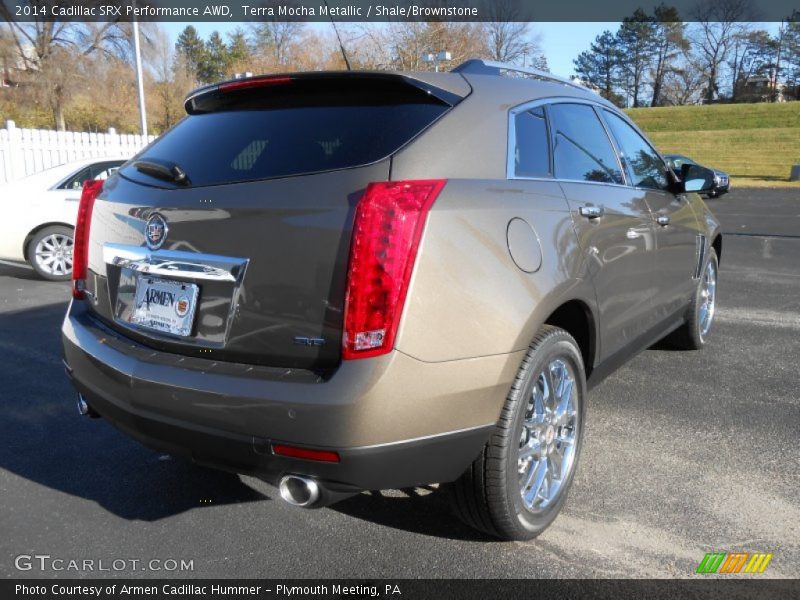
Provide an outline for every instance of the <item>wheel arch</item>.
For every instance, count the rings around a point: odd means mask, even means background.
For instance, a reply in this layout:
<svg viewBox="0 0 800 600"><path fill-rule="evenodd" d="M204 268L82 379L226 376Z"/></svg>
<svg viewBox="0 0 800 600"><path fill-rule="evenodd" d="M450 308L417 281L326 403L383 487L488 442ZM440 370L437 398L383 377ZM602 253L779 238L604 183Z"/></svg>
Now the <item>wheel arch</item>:
<svg viewBox="0 0 800 600"><path fill-rule="evenodd" d="M721 263L722 245L722 234L718 232L713 239L711 245L716 252L718 263Z"/></svg>
<svg viewBox="0 0 800 600"><path fill-rule="evenodd" d="M563 302L546 318L543 324L555 326L567 331L577 342L583 359L587 380L590 375L594 366L598 347L598 327L597 320L590 306L582 300L574 298Z"/></svg>
<svg viewBox="0 0 800 600"><path fill-rule="evenodd" d="M54 222L49 222L38 225L28 233L24 239L22 251L23 251L23 255L26 261L30 261L28 250L30 244L33 238L41 231L49 227L54 227L58 226L68 228L74 231L74 226L68 223L56 221Z"/></svg>

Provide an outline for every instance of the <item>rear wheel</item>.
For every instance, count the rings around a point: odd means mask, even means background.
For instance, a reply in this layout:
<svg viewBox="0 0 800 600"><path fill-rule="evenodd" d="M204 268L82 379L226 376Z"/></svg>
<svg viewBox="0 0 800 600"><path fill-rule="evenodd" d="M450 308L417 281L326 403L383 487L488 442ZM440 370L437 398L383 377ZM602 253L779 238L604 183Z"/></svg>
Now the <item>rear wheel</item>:
<svg viewBox="0 0 800 600"><path fill-rule="evenodd" d="M712 325L716 310L716 290L719 265L716 252L712 247L709 252L709 256L691 303L687 311L686 322L667 339L674 346L681 349L692 350L700 349L704 347Z"/></svg>
<svg viewBox="0 0 800 600"><path fill-rule="evenodd" d="M577 343L566 331L550 326L543 326L531 344L507 399L496 429L481 454L457 481L449 485L454 511L465 523L490 535L509 540L526 540L537 536L553 521L563 506L572 481L581 446L584 413L585 371Z"/></svg>
<svg viewBox="0 0 800 600"><path fill-rule="evenodd" d="M38 275L45 279L55 281L62 281L71 279L72 270L74 235L72 228L61 226L51 226L43 229L35 234L29 243L27 251L28 260Z"/></svg>

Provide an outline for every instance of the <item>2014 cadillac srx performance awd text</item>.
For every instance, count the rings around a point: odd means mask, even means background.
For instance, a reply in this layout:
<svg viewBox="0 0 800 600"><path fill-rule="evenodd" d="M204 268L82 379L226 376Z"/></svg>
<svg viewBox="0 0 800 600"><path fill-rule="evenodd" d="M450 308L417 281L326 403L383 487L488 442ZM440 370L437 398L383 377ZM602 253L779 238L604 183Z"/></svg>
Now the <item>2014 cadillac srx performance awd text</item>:
<svg viewBox="0 0 800 600"><path fill-rule="evenodd" d="M711 188L714 172L692 164L676 175L627 117L596 94L547 74L473 59L449 73L332 72L292 74L241 79L201 88L186 98L187 117L104 181L85 184L75 236L73 299L63 325L64 363L77 389L82 413L102 416L148 446L210 465L277 481L282 498L295 505L320 507L361 491L439 483L450 492L456 512L465 522L500 539L530 539L546 529L561 509L574 476L586 421L586 390L635 353L663 337L690 350L704 346L714 314L721 241L718 223L696 193Z"/></svg>

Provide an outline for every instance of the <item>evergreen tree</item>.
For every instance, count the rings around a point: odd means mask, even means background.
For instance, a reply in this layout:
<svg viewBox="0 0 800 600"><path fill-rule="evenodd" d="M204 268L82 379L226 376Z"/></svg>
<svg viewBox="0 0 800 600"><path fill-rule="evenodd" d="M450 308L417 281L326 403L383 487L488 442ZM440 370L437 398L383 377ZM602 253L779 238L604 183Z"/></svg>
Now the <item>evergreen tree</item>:
<svg viewBox="0 0 800 600"><path fill-rule="evenodd" d="M800 99L800 11L794 11L792 15L788 18L784 27L783 33L780 46L781 54L780 72L779 75L783 75L787 85L795 88L797 99Z"/></svg>
<svg viewBox="0 0 800 600"><path fill-rule="evenodd" d="M599 88L601 96L617 104L621 104L621 99L616 92L618 81L618 74L620 58L618 45L616 37L609 31L605 31L596 37L589 50L582 52L574 62L576 75L584 81Z"/></svg>
<svg viewBox="0 0 800 600"><path fill-rule="evenodd" d="M669 7L662 4L654 10L655 42L655 63L653 67L653 77L651 106L659 106L662 102L662 89L666 75L675 69L675 62L677 58L688 51L690 45L685 36L685 24L681 22L677 10L673 7Z"/></svg>
<svg viewBox="0 0 800 600"><path fill-rule="evenodd" d="M776 66L779 42L775 39L765 30L756 30L752 31L746 31L736 34L732 54L732 60L728 63L731 70L732 90L731 98L733 102L741 101L745 102L762 99L752 97L752 89L748 90L748 83L752 77L766 77L771 87Z"/></svg>
<svg viewBox="0 0 800 600"><path fill-rule="evenodd" d="M208 83L218 82L227 78L230 59L228 49L221 36L218 31L214 31L209 38L205 45L204 57L198 68L198 77L201 82Z"/></svg>
<svg viewBox="0 0 800 600"><path fill-rule="evenodd" d="M641 96L644 88L646 74L656 53L657 39L657 29L653 18L649 16L641 9L637 9L632 16L624 18L616 36L620 59L619 63L633 107L641 107Z"/></svg>
<svg viewBox="0 0 800 600"><path fill-rule="evenodd" d="M204 42L199 36L197 30L189 24L181 33L178 37L175 45L176 55L176 64L184 65L187 71L187 74L195 80L200 81L199 71L205 60L206 48Z"/></svg>
<svg viewBox="0 0 800 600"><path fill-rule="evenodd" d="M252 56L245 32L242 29L238 28L229 34L228 52L229 64L236 69L244 69L251 61Z"/></svg>

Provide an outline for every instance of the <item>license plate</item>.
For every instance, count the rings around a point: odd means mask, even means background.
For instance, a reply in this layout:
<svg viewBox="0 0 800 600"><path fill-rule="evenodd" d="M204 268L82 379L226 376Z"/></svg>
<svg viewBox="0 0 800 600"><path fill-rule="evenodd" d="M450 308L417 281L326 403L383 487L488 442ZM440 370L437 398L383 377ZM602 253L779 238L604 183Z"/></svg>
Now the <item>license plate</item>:
<svg viewBox="0 0 800 600"><path fill-rule="evenodd" d="M146 276L138 276L136 283L133 309L130 314L129 322L138 326L177 336L185 337L191 335L199 288L194 284L172 281Z"/></svg>

